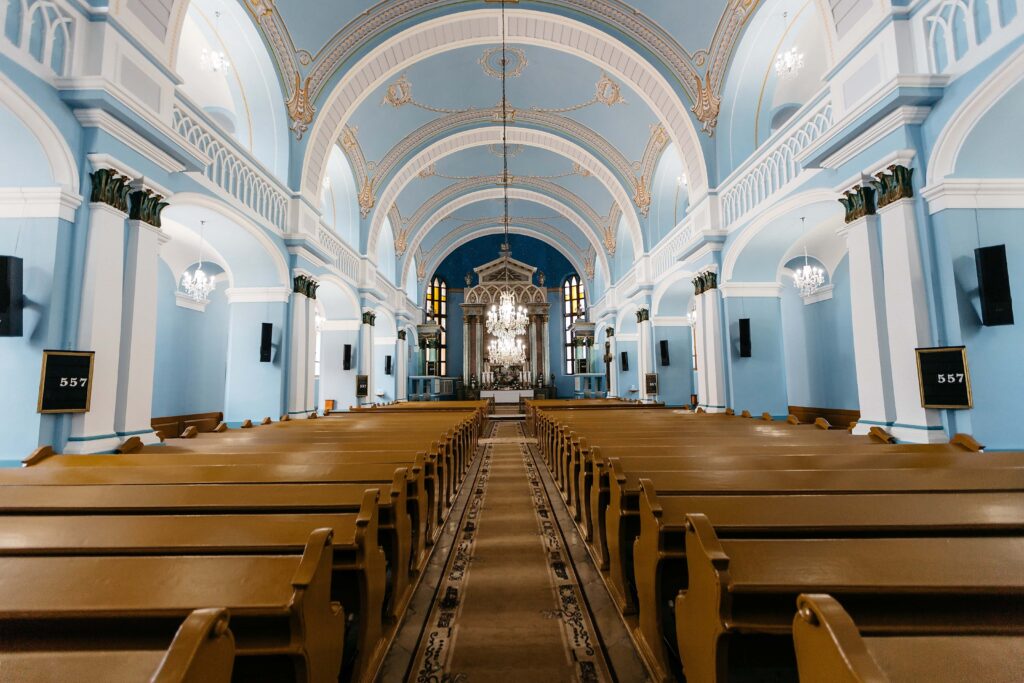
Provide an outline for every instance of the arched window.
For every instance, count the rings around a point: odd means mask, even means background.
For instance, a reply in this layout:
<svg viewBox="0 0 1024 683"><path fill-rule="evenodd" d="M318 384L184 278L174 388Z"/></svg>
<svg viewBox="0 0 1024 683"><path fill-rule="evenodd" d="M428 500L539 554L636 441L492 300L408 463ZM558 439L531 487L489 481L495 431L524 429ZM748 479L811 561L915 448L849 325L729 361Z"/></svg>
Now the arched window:
<svg viewBox="0 0 1024 683"><path fill-rule="evenodd" d="M440 347L439 351L440 367L437 374L441 376L447 376L447 285L443 278L435 276L428 287L426 296L428 317L430 322L440 325Z"/></svg>
<svg viewBox="0 0 1024 683"><path fill-rule="evenodd" d="M586 302L584 288L577 274L573 274L565 280L563 287L563 312L565 355L565 367L567 375L575 374L577 369L577 350L573 342L571 328L574 322L584 317L586 312Z"/></svg>

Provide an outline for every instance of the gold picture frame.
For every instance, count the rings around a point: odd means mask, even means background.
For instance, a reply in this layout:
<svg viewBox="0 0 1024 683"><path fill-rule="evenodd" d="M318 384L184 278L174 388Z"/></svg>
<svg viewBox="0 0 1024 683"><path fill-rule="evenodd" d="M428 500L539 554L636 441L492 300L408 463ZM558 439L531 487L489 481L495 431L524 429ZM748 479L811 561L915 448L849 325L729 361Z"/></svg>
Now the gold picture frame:
<svg viewBox="0 0 1024 683"><path fill-rule="evenodd" d="M95 352L91 351L86 352L78 351L44 350L43 355L37 403L37 412L41 414L55 414L86 413L90 411L95 362ZM51 357L89 357L89 365L86 392L86 404L84 409L79 408L73 409L43 409L43 399L48 365Z"/></svg>
<svg viewBox="0 0 1024 683"><path fill-rule="evenodd" d="M973 409L973 393L967 355L966 346L950 346L948 347L921 348L915 349L921 406L927 409L946 409L958 410ZM924 379L922 369L922 356L926 354L949 353L956 351L960 351L968 404L930 404L926 402Z"/></svg>

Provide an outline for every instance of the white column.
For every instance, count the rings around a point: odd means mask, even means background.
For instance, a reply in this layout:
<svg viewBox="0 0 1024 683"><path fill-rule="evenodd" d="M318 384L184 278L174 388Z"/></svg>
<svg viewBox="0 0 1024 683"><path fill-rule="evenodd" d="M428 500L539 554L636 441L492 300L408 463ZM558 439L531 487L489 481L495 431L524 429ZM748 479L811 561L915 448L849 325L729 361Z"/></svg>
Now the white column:
<svg viewBox="0 0 1024 683"><path fill-rule="evenodd" d="M880 426L888 429L895 417L892 388L885 299L886 293L879 233L879 217L870 214L845 227L848 248L851 286L851 312L853 321L854 347L860 416L853 434L866 434L872 426Z"/></svg>
<svg viewBox="0 0 1024 683"><path fill-rule="evenodd" d="M316 400L316 338L317 334L316 325L316 299L306 297L306 305L307 329L305 378L306 382L304 410L311 413L317 409Z"/></svg>
<svg viewBox="0 0 1024 683"><path fill-rule="evenodd" d="M160 229L142 221L132 220L128 224L125 272L123 288L123 313L121 323L121 349L118 373L118 387L115 430L120 439L137 435L144 443L151 444L160 442L151 426L155 361L158 254L163 235Z"/></svg>
<svg viewBox="0 0 1024 683"><path fill-rule="evenodd" d="M724 412L726 405L726 398L724 368L724 345L722 337L722 296L719 288L713 288L697 296L697 344L698 356L699 400L702 407L708 412Z"/></svg>
<svg viewBox="0 0 1024 683"><path fill-rule="evenodd" d="M115 429L122 320L124 266L123 262L126 214L105 203L93 202L90 207L77 345L78 350L95 352L90 412L75 414L72 419L69 440L64 450L69 453L95 453L112 451L121 443Z"/></svg>
<svg viewBox="0 0 1024 683"><path fill-rule="evenodd" d="M470 327L470 320L463 310L463 334L462 341L463 361L462 365L463 369L463 380L468 387L472 371L470 364L470 344L471 340Z"/></svg>
<svg viewBox="0 0 1024 683"><path fill-rule="evenodd" d="M310 321L308 315L307 297L302 293L293 291L289 300L290 319L288 389L288 395L287 410L289 415L300 415L306 413L307 366L310 359L308 355L309 346L308 341Z"/></svg>
<svg viewBox="0 0 1024 683"><path fill-rule="evenodd" d="M395 366L396 376L396 400L400 402L406 402L408 399L408 343L405 330L399 330L396 346L396 362Z"/></svg>
<svg viewBox="0 0 1024 683"><path fill-rule="evenodd" d="M617 363L618 365L618 356L616 346L616 340L614 333L606 336L606 340L610 342L609 351L611 358L611 362L609 382L609 397L618 397L619 395ZM613 328L607 328L610 330Z"/></svg>
<svg viewBox="0 0 1024 683"><path fill-rule="evenodd" d="M374 330L374 324L375 313L370 309L363 309L363 321L360 327L360 347L358 351L358 360L359 374L367 376L368 396L361 399L364 404L370 404L374 402L374 396L375 386L373 380Z"/></svg>
<svg viewBox="0 0 1024 683"><path fill-rule="evenodd" d="M654 372L652 345L653 333L653 324L649 317L649 309L642 307L643 319L638 321L638 365L640 394L646 402L656 400L656 394L647 395L646 384L646 374Z"/></svg>
<svg viewBox="0 0 1024 683"><path fill-rule="evenodd" d="M946 437L939 410L922 408L915 348L932 346L928 304L915 211L915 201L907 197L880 209L884 281L885 305L888 328L888 339L895 421L890 431L899 440L921 443L946 441Z"/></svg>
<svg viewBox="0 0 1024 683"><path fill-rule="evenodd" d="M542 315L540 319L541 323L541 350L540 348L544 375L544 382L547 387L551 382L551 374L550 353L549 334L550 316L546 315Z"/></svg>

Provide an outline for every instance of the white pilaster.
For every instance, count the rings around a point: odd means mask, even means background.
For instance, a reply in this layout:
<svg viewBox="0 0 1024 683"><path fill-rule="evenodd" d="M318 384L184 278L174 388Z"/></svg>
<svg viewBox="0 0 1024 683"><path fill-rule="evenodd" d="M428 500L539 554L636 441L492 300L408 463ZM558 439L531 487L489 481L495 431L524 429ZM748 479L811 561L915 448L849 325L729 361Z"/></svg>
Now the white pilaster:
<svg viewBox="0 0 1024 683"><path fill-rule="evenodd" d="M137 436L146 444L158 443L159 439L151 428L156 338L157 262L162 233L159 229L142 221L133 220L128 222L128 229L123 297L123 312L121 324L121 341L115 430L119 438Z"/></svg>
<svg viewBox="0 0 1024 683"><path fill-rule="evenodd" d="M396 345L396 400L400 402L406 402L408 399L408 343L404 332L399 332L398 339Z"/></svg>
<svg viewBox="0 0 1024 683"><path fill-rule="evenodd" d="M360 347L358 351L358 360L359 374L367 376L368 396L360 399L365 404L372 404L374 400L373 364L374 342L374 325L370 322L373 318L366 315L374 315L372 309L363 309L363 321L360 327Z"/></svg>
<svg viewBox="0 0 1024 683"><path fill-rule="evenodd" d="M307 297L305 301L306 309L307 326L306 357L307 361L305 371L305 397L304 410L309 413L317 409L316 398L316 338L317 334L316 325L316 303L315 299Z"/></svg>
<svg viewBox="0 0 1024 683"><path fill-rule="evenodd" d="M610 398L619 396L618 377L617 365L618 361L618 356L616 346L616 339L613 333L611 336L607 336L606 339L609 343L609 354L611 358L611 368L609 380L609 391L608 395Z"/></svg>
<svg viewBox="0 0 1024 683"><path fill-rule="evenodd" d="M288 388L288 396L287 409L290 415L305 414L306 410L307 365L309 364L308 346L309 326L307 298L303 293L293 292L290 296L290 330Z"/></svg>
<svg viewBox="0 0 1024 683"><path fill-rule="evenodd" d="M638 344L639 348L638 359L638 369L641 395L645 401L656 401L657 394L648 394L646 386L646 375L654 371L652 346L653 332L653 324L649 317L649 309L643 309L647 314L647 319L638 322Z"/></svg>
<svg viewBox="0 0 1024 683"><path fill-rule="evenodd" d="M885 279L884 286L890 360L892 365L891 380L895 414L895 422L890 432L900 440L922 443L946 441L939 410L922 408L921 403L915 348L932 346L927 295L917 229L914 200L907 197L880 209L883 264Z"/></svg>
<svg viewBox="0 0 1024 683"><path fill-rule="evenodd" d="M550 315L545 315L541 317L541 347L540 351L542 355L542 361L544 376L544 380L545 386L549 385L551 382L550 346L549 337Z"/></svg>
<svg viewBox="0 0 1024 683"><path fill-rule="evenodd" d="M64 450L69 453L92 453L113 451L121 441L115 430L122 321L124 265L123 261L126 214L104 203L92 202L90 206L88 231L77 343L78 350L95 351L95 357L90 412L73 415L69 439Z"/></svg>
<svg viewBox="0 0 1024 683"><path fill-rule="evenodd" d="M894 420L895 413L893 400L885 300L886 288L880 242L878 217L870 215L851 223L846 229L851 283L851 309L853 322L854 347L860 415L860 419L854 430L854 434L866 434L872 426L889 427Z"/></svg>
<svg viewBox="0 0 1024 683"><path fill-rule="evenodd" d="M698 389L700 405L708 412L723 412L726 407L726 399L724 345L722 337L722 295L719 289L713 288L696 297L697 305L697 319L696 340L698 352Z"/></svg>

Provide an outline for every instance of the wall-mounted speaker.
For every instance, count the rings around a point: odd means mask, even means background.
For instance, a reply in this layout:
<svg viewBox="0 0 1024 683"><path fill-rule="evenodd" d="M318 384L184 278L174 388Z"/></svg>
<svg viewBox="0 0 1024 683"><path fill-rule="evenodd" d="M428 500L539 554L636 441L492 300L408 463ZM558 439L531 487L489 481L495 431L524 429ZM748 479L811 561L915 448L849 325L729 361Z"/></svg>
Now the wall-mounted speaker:
<svg viewBox="0 0 1024 683"><path fill-rule="evenodd" d="M345 344L343 351L343 370L352 370L352 344Z"/></svg>
<svg viewBox="0 0 1024 683"><path fill-rule="evenodd" d="M745 358L753 356L752 355L750 321L749 317L739 319L740 356Z"/></svg>
<svg viewBox="0 0 1024 683"><path fill-rule="evenodd" d="M621 361L621 371L629 371L628 357L628 353L626 351L622 351L620 355Z"/></svg>
<svg viewBox="0 0 1024 683"><path fill-rule="evenodd" d="M1005 245L999 245L975 249L975 255L983 324L987 326L1010 325L1014 324L1010 286Z"/></svg>
<svg viewBox="0 0 1024 683"><path fill-rule="evenodd" d="M260 353L260 363L268 363L272 361L272 347L273 327L273 323L262 323Z"/></svg>
<svg viewBox="0 0 1024 683"><path fill-rule="evenodd" d="M392 355L386 355L385 358L384 369L385 375L392 375Z"/></svg>
<svg viewBox="0 0 1024 683"><path fill-rule="evenodd" d="M23 259L12 256L0 256L0 337L19 337L23 335Z"/></svg>
<svg viewBox="0 0 1024 683"><path fill-rule="evenodd" d="M659 344L660 356L660 362L661 366L670 366L669 350L668 340L660 340Z"/></svg>

